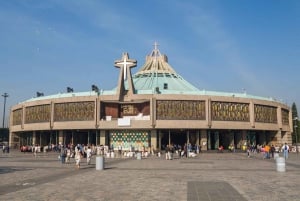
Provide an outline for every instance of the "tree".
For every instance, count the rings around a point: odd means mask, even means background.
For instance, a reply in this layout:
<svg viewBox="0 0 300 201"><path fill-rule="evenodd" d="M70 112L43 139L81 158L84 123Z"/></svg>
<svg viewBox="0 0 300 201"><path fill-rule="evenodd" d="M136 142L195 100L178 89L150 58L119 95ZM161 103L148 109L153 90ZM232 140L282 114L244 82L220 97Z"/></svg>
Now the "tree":
<svg viewBox="0 0 300 201"><path fill-rule="evenodd" d="M295 103L293 103L292 106L292 118L295 119L295 117L298 117L297 108Z"/></svg>
<svg viewBox="0 0 300 201"><path fill-rule="evenodd" d="M297 111L297 108L295 103L293 103L292 106L292 116L293 122L292 120L293 124L293 134L294 132L293 138L293 142L296 142L296 138L298 142L299 140L300 135L299 128L299 119ZM296 137L297 134L297 139Z"/></svg>

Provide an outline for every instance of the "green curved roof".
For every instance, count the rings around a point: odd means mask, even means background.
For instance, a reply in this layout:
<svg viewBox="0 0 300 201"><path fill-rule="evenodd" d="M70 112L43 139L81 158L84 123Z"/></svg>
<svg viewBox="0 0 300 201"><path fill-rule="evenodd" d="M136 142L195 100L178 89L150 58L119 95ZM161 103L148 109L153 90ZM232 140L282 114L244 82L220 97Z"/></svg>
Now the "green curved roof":
<svg viewBox="0 0 300 201"><path fill-rule="evenodd" d="M170 91L191 92L200 91L196 87L191 84L184 79L168 64L168 60L166 55L162 55L155 44L155 47L151 54L147 56L145 64L141 67L137 73L133 75L133 82L135 90L139 93L139 91L150 90L152 91L158 89L162 93L169 93Z"/></svg>
<svg viewBox="0 0 300 201"><path fill-rule="evenodd" d="M254 96L246 93L242 93L220 92L212 91L200 90L188 82L179 75L168 63L168 59L166 55L162 55L155 44L154 50L146 57L146 61L142 67L132 77L134 88L136 94L153 94L157 93L164 94L178 94L201 95L217 96L234 97L247 98L281 102L271 97L266 97ZM106 95L114 95L116 92L116 88L110 90L104 90L102 89L97 93L93 91L82 92L68 93L62 93L51 95L39 97L32 98L28 100L24 101L25 102L55 98L59 98L79 96L85 96ZM125 79L124 84L125 89L128 89L128 83Z"/></svg>

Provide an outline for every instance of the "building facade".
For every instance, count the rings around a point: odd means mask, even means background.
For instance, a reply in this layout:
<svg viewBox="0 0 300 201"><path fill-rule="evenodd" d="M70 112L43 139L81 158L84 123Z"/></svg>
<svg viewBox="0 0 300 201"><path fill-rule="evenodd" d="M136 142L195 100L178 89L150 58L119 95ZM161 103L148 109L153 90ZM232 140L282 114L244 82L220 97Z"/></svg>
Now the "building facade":
<svg viewBox="0 0 300 201"><path fill-rule="evenodd" d="M135 59L130 59L128 53L123 53L122 58L115 61L115 67L120 69L117 87L111 90L103 90L93 86L91 91L83 92L71 92L33 98L25 101L12 107L10 113L10 146L18 146L36 144L43 146L50 144L84 144L107 145L113 147L122 146L123 150L133 147L137 149L144 147L152 147L159 150L168 144L182 145L188 143L201 146L203 150L214 150L222 144L225 148L233 144L237 150L248 144L269 144L280 145L286 142L291 144L292 118L291 109L285 104L269 98L255 96L244 93L229 93L200 90L195 87L184 79L169 65L167 56L161 54L156 45L153 50L147 57L144 65L133 76L130 70L138 64Z"/></svg>

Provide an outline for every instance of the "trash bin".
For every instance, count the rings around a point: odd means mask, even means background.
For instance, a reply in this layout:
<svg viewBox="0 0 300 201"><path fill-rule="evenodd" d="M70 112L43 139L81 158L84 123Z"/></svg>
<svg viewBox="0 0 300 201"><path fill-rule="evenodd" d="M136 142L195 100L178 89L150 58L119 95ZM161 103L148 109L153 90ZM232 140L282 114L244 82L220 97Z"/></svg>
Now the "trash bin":
<svg viewBox="0 0 300 201"><path fill-rule="evenodd" d="M141 154L139 151L137 154L137 160L141 160L142 159Z"/></svg>
<svg viewBox="0 0 300 201"><path fill-rule="evenodd" d="M286 171L285 158L283 157L278 157L277 156L276 161L277 172L285 172Z"/></svg>
<svg viewBox="0 0 300 201"><path fill-rule="evenodd" d="M104 157L102 156L97 156L96 159L96 170L103 170L104 168Z"/></svg>

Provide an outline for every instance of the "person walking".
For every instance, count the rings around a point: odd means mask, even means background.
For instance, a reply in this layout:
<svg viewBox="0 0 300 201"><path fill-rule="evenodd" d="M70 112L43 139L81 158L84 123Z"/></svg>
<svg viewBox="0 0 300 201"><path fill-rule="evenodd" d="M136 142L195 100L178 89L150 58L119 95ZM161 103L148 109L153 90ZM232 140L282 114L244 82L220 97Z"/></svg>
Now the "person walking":
<svg viewBox="0 0 300 201"><path fill-rule="evenodd" d="M265 145L265 157L266 159L270 159L270 149L271 149L269 145L267 145L269 144Z"/></svg>
<svg viewBox="0 0 300 201"><path fill-rule="evenodd" d="M169 145L167 145L165 151L166 160L170 160L170 149Z"/></svg>
<svg viewBox="0 0 300 201"><path fill-rule="evenodd" d="M92 151L89 145L86 151L87 165L89 165L91 160L92 155Z"/></svg>
<svg viewBox="0 0 300 201"><path fill-rule="evenodd" d="M289 147L286 142L283 147L282 145L282 149L281 147L283 154L284 158L287 159L288 159Z"/></svg>
<svg viewBox="0 0 300 201"><path fill-rule="evenodd" d="M274 156L275 148L273 144L271 146L271 156L274 160Z"/></svg>
<svg viewBox="0 0 300 201"><path fill-rule="evenodd" d="M70 162L71 155L71 151L70 147L67 147L66 154L65 163L69 164Z"/></svg>
<svg viewBox="0 0 300 201"><path fill-rule="evenodd" d="M75 150L75 160L77 169L80 169L80 164L82 156L82 154L79 147L76 147Z"/></svg>

